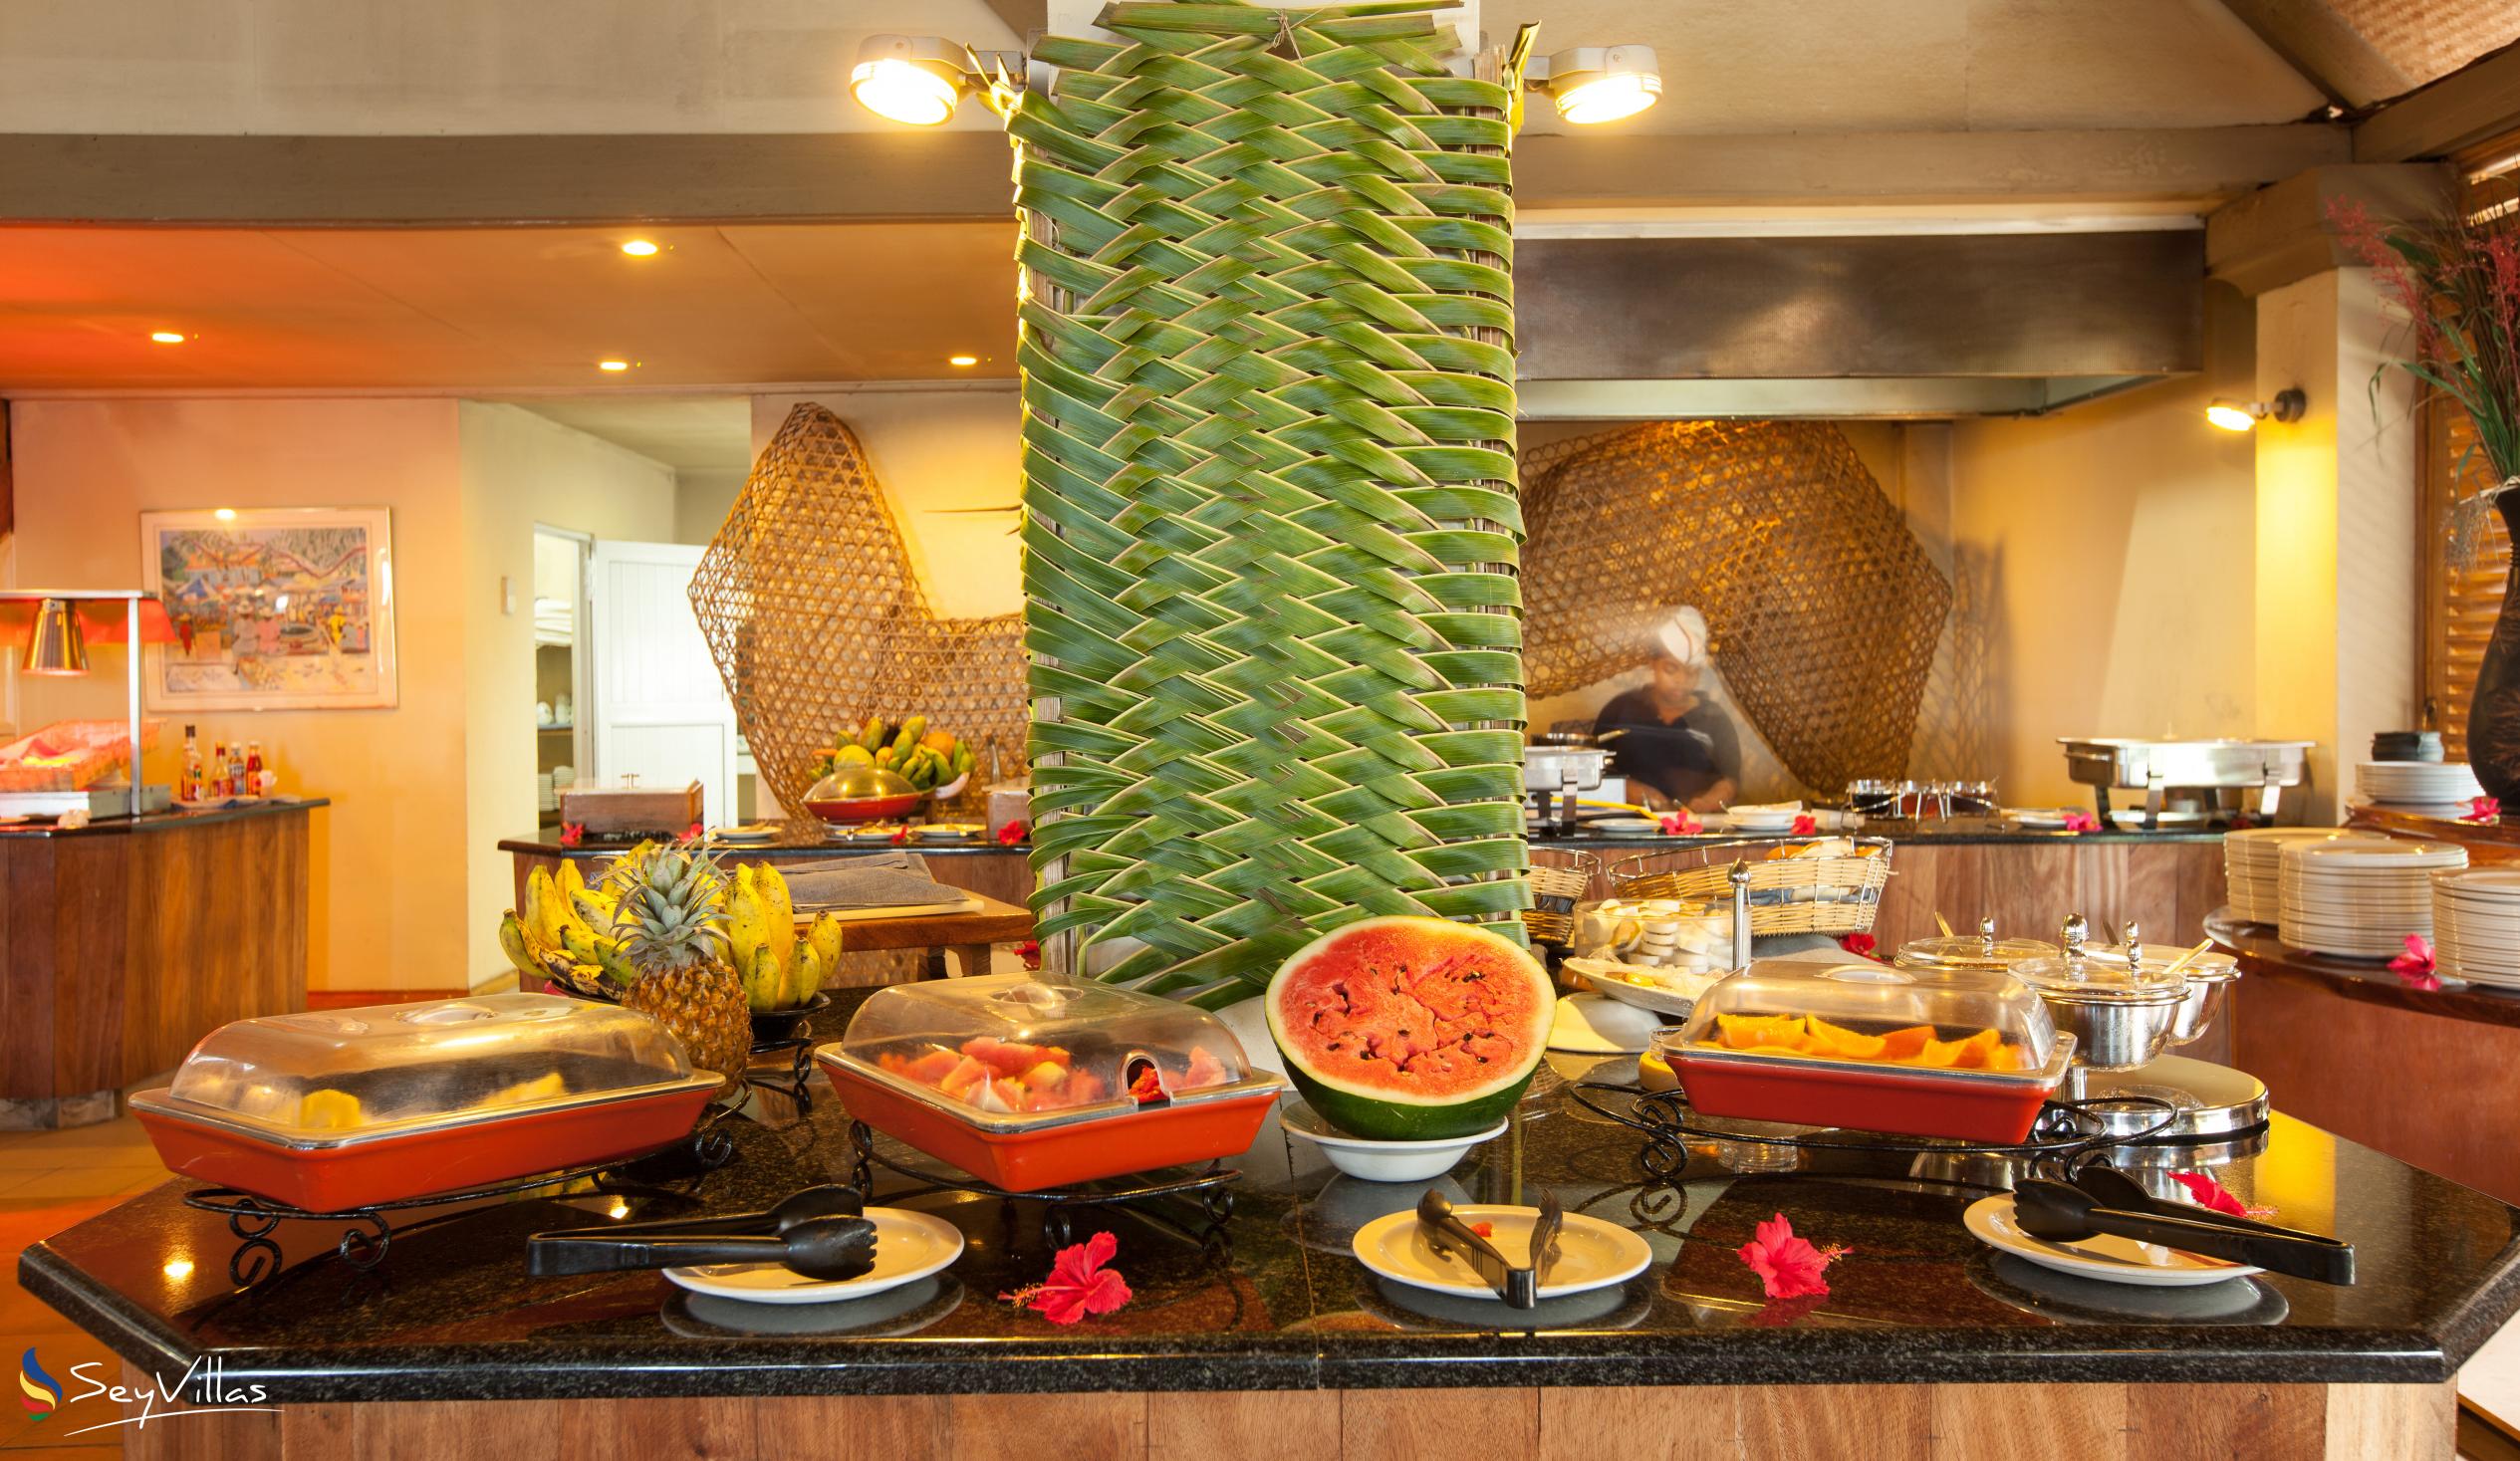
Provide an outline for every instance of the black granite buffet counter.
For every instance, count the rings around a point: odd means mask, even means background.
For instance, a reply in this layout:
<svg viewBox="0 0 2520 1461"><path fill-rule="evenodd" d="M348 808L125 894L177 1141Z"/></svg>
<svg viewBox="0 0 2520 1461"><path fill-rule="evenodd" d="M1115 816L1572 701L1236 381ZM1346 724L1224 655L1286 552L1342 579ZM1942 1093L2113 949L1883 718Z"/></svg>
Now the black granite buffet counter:
<svg viewBox="0 0 2520 1461"><path fill-rule="evenodd" d="M1046 1276L1054 1256L1041 1205L879 1181L883 1200L937 1212L962 1230L969 1248L952 1269L894 1298L824 1310L761 1308L693 1298L652 1273L530 1279L522 1257L528 1233L657 1208L598 1195L511 1200L400 1233L372 1272L334 1255L339 1228L283 1224L279 1272L241 1292L227 1273L236 1239L171 1183L31 1247L19 1264L23 1285L148 1374L216 1371L228 1389L257 1384L283 1413L340 1402L664 1397L1121 1394L1191 1399L1237 1392L1467 1392L1657 1387L2061 1386L2191 1406L2219 1392L2395 1395L2416 1432L2447 1424L2448 1377L2520 1304L2520 1210L2279 1114L2260 1150L2212 1168L2223 1182L2291 1224L2338 1233L2359 1245L2361 1283L2340 1289L2275 1276L2243 1280L2213 1300L2059 1277L1983 1248L1962 1229L1961 1211L2003 1173L1990 1162L1887 1153L1804 1155L1805 1171L1740 1175L1697 1148L1674 1183L1644 1178L1638 1134L1570 1103L1562 1092L1533 1099L1508 1135L1472 1152L1450 1175L1455 1200L1519 1202L1546 1183L1569 1207L1637 1230L1653 1250L1650 1268L1622 1287L1519 1319L1501 1308L1426 1298L1375 1278L1348 1251L1360 1224L1410 1204L1420 1188L1338 1177L1272 1123L1243 1160L1230 1217L1197 1241L1127 1206L1079 1212L1075 1236L1109 1228L1135 1300L1116 1314L1064 1330L1000 1297ZM694 1189L707 1210L758 1208L806 1184L848 1180L853 1156L845 1113L821 1087L810 1112L757 1093L754 1116L731 1120L738 1154ZM1825 1300L1769 1303L1735 1251L1776 1212L1814 1243L1848 1245ZM1201 1214L1182 1204L1156 1211L1195 1230Z"/></svg>

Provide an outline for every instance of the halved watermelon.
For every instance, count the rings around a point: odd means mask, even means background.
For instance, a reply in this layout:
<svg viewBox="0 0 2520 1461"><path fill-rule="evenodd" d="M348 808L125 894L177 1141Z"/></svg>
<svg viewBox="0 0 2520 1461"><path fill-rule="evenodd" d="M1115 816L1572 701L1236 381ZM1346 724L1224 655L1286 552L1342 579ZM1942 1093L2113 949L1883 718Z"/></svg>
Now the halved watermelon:
<svg viewBox="0 0 2520 1461"><path fill-rule="evenodd" d="M1522 1095L1544 1053L1554 1013L1555 991L1547 971L1523 947L1472 925L1428 917L1388 916L1361 920L1324 935L1290 957L1274 974L1264 1000L1271 1033L1302 1096L1327 1122L1351 1134L1378 1139L1435 1139L1467 1135L1495 1124Z"/></svg>

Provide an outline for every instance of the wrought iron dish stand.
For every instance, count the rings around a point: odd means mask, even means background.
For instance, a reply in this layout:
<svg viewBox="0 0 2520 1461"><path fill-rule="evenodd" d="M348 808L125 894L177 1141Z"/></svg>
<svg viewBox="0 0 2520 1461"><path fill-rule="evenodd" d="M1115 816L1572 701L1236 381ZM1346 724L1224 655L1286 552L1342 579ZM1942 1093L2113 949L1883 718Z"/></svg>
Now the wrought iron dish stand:
<svg viewBox="0 0 2520 1461"><path fill-rule="evenodd" d="M921 1185L902 1196L938 1191L954 1191L1009 1202L1032 1202L1044 1205L1042 1233L1053 1246L1064 1247L1073 1241L1074 1214L1097 1207L1122 1206L1203 1248L1221 1240L1233 1209L1232 1185L1241 1173L1217 1160L1188 1176L1154 1180L1113 1179L1123 1185L1085 1185L1020 1192L1009 1191L977 1178L906 1165L877 1150L876 1133L864 1121L851 1121L853 1152L852 1184L873 1198L875 1170L878 1166ZM1160 1205L1161 1199L1186 1198L1203 1221L1186 1223Z"/></svg>

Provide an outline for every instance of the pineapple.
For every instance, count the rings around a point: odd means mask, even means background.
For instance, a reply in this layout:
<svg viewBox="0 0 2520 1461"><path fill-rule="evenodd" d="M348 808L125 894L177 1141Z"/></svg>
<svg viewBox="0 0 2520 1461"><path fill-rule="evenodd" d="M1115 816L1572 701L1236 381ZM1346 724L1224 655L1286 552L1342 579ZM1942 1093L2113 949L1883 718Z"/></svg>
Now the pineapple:
<svg viewBox="0 0 2520 1461"><path fill-rule="evenodd" d="M622 1003L655 1020L683 1043L695 1067L721 1074L731 1086L744 1069L752 1041L748 1001L741 979L726 960L728 945L723 913L726 877L709 858L686 848L642 845L606 874L605 886L615 897L612 929L627 977Z"/></svg>

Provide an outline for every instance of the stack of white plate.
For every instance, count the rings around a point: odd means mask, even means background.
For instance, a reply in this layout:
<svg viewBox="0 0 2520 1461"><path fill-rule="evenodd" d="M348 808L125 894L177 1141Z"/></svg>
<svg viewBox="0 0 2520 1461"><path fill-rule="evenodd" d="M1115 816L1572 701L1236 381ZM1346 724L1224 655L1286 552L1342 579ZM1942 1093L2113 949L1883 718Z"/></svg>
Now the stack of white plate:
<svg viewBox="0 0 2520 1461"><path fill-rule="evenodd" d="M2357 767L2357 786L2360 797L2369 802L2394 806L2437 808L2461 807L2484 793L2467 763L2427 762L2366 762Z"/></svg>
<svg viewBox="0 0 2520 1461"><path fill-rule="evenodd" d="M2466 850L2451 844L2406 840L2347 840L2295 843L2282 849L2278 879L2278 935L2286 947L2355 958L2388 958L2403 952L2407 934L2433 935L2431 873L2466 866Z"/></svg>
<svg viewBox="0 0 2520 1461"><path fill-rule="evenodd" d="M2434 940L2439 972L2482 984L2520 988L2520 869L2495 867L2446 871L2433 874Z"/></svg>
<svg viewBox="0 0 2520 1461"><path fill-rule="evenodd" d="M2383 841L2380 834L2333 828L2284 827L2234 830L2224 840L2228 901L2234 916L2244 921L2272 926L2279 922L2278 879L2280 855L2285 846L2346 840Z"/></svg>

